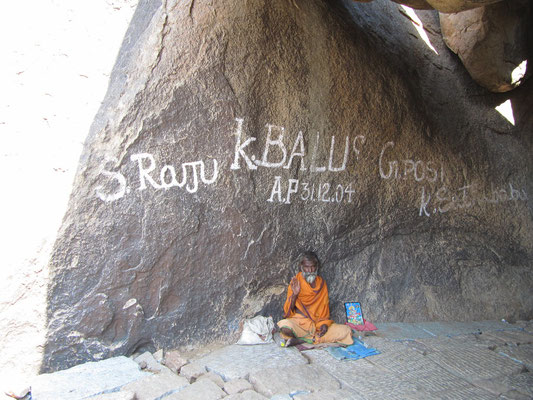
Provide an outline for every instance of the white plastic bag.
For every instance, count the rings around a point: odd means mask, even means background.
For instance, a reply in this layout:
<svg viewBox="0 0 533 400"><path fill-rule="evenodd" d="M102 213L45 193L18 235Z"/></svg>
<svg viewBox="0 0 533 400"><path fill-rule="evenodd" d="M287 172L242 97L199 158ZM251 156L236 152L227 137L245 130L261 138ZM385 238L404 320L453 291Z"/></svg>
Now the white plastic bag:
<svg viewBox="0 0 533 400"><path fill-rule="evenodd" d="M257 316L251 319L245 319L243 325L243 330L240 338L237 344L242 345L250 345L271 343L273 342L272 331L274 327L274 323L272 317Z"/></svg>

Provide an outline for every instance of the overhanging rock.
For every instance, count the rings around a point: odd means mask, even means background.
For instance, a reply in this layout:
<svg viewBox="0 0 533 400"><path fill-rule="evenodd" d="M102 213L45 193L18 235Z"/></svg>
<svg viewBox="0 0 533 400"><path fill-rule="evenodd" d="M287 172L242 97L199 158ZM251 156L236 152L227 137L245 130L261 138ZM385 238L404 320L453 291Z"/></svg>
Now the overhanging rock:
<svg viewBox="0 0 533 400"><path fill-rule="evenodd" d="M532 122L523 116L531 99L524 90L515 94L517 127L509 127L494 109L495 97L480 99L470 82L448 74L457 62L448 56L431 62L422 43L404 58L387 53L387 45L399 52L403 46L383 39L379 30L367 34L361 27L361 6L327 6L321 2L219 2L212 4L192 0L189 5L182 2L140 3L124 45L105 101L86 142L68 210L52 256L48 311L49 331L43 371L64 368L83 361L130 353L142 348L168 348L233 336L241 319L258 313L279 317L286 286L302 250L314 249L324 262L322 272L328 282L333 315L341 320L344 300L361 300L368 320L484 319L501 315L530 316L533 309L531 260L533 253L531 142L523 133ZM411 28L398 12L392 16L400 39ZM501 136L490 130L495 127L513 135Z"/></svg>

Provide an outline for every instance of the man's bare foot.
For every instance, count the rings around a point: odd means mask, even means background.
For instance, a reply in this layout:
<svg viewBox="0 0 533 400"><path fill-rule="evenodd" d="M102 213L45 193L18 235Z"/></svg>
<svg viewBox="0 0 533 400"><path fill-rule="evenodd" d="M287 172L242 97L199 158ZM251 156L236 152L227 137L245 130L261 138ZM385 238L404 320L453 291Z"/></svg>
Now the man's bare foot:
<svg viewBox="0 0 533 400"><path fill-rule="evenodd" d="M285 343L285 347L289 347L298 345L304 343L304 340L293 337L288 339L287 339Z"/></svg>

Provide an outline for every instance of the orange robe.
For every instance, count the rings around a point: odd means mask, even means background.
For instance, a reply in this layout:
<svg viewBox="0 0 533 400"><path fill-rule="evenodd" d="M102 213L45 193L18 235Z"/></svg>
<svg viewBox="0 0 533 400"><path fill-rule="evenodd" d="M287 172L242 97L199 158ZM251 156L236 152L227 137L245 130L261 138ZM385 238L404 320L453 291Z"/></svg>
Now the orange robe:
<svg viewBox="0 0 533 400"><path fill-rule="evenodd" d="M291 301L291 297L293 293L291 286L289 284L287 298L284 305L284 310L285 318L290 318L295 317L299 319L303 316L307 318L309 326L304 328L308 331L318 331L320 327L325 324L329 327L334 323L330 318L329 302L329 298L327 286L323 278L316 276L315 285L313 289L303 276L302 272L299 272L296 277L300 283L300 292L296 300L294 310L289 312Z"/></svg>

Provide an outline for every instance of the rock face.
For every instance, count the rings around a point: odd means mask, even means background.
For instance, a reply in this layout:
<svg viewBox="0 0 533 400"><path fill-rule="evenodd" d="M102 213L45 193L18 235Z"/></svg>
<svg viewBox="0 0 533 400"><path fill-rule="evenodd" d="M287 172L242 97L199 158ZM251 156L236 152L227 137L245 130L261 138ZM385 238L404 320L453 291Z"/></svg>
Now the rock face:
<svg viewBox="0 0 533 400"><path fill-rule="evenodd" d="M530 1L524 0L507 1L455 14L440 14L440 20L444 39L449 48L459 56L472 78L482 86L494 92L506 92L518 86L530 74L531 68L526 65L533 54L533 37L531 31L532 9Z"/></svg>
<svg viewBox="0 0 533 400"><path fill-rule="evenodd" d="M532 197L531 85L520 88L511 96L516 124L511 125L493 108L505 100L485 92L463 75L456 60L447 53L438 35L431 35L436 55L416 35L416 30L393 3L354 4L350 1L333 6L320 2L255 1L236 4L230 1L197 2L140 2L116 66L107 96L86 142L70 202L51 261L48 309L48 338L43 365L45 371L63 368L87 360L234 337L241 319L258 314L280 316L288 280L296 271L300 251L314 249L323 261L322 274L328 283L333 317L343 322L343 301L361 301L366 318L373 321L455 320L515 316L528 319L533 314L533 242ZM430 33L439 30L434 12L419 14Z"/></svg>
<svg viewBox="0 0 533 400"><path fill-rule="evenodd" d="M417 9L424 10L433 9L433 8L429 3L424 0L405 0L407 1L399 0L391 0L396 3L405 5L412 8Z"/></svg>
<svg viewBox="0 0 533 400"><path fill-rule="evenodd" d="M427 0L428 3L435 9L443 13L456 13L467 10L472 9L499 2L506 3L500 0Z"/></svg>
<svg viewBox="0 0 533 400"><path fill-rule="evenodd" d="M476 8L502 1L503 0L426 0L390 0L396 3L405 5L417 9L425 10L430 9L435 9L443 13L457 13L462 11ZM359 2L369 2L373 0L353 0Z"/></svg>

